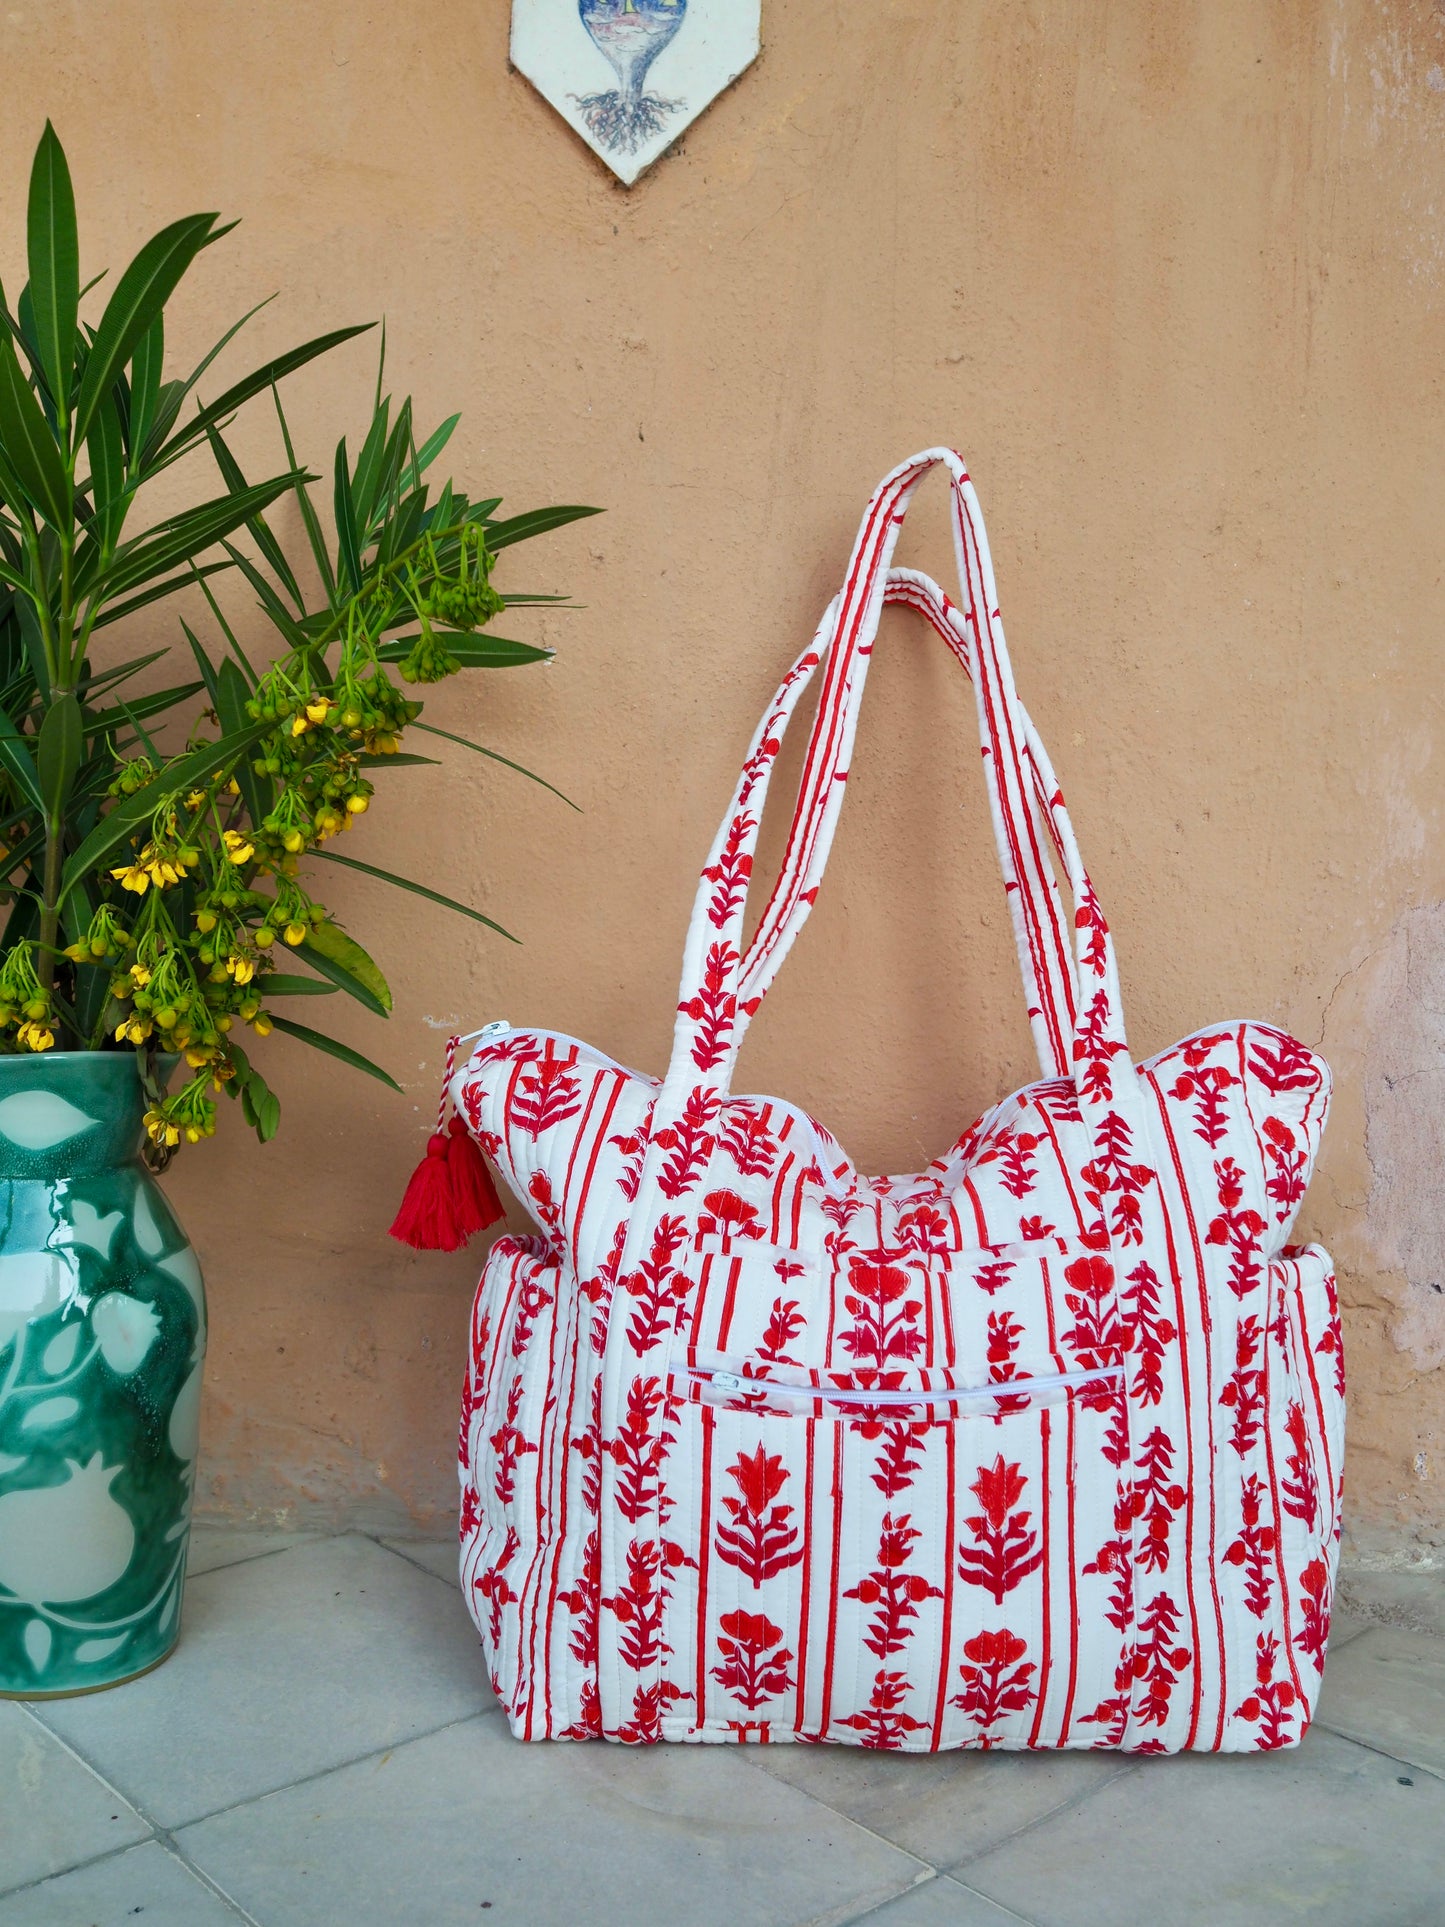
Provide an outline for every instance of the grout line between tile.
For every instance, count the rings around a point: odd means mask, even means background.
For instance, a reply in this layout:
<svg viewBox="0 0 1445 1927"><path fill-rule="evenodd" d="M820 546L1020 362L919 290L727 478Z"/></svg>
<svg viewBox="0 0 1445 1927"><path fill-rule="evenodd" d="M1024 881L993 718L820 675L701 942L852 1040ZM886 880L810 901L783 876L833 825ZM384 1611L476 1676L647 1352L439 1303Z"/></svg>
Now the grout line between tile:
<svg viewBox="0 0 1445 1927"><path fill-rule="evenodd" d="M28 1715L41 1731L94 1777L125 1806L133 1812L149 1830L148 1839L121 1844L100 1854L90 1856L19 1887L7 1890L0 1898L8 1899L42 1886L45 1882L75 1871L117 1858L127 1852L153 1841L184 1865L196 1879L229 1907L250 1927L261 1927L259 1923L212 1879L193 1863L175 1841L169 1829L163 1827L142 1803L125 1794L69 1741L49 1727L34 1713L29 1702L18 1702L23 1714Z"/></svg>
<svg viewBox="0 0 1445 1927"><path fill-rule="evenodd" d="M997 1909L1009 1919L1019 1922L1022 1927L1041 1927L1032 1917L1025 1916L1008 1906L995 1896L991 1895L961 1879L955 1874L944 1873L939 1878L947 1879L964 1891L971 1894Z"/></svg>
<svg viewBox="0 0 1445 1927"><path fill-rule="evenodd" d="M402 1547L406 1542L391 1545L373 1533L362 1534L382 1550L391 1553L432 1579L450 1587L460 1587L460 1573L453 1575L441 1575L408 1554ZM458 1568L460 1565L460 1549L458 1548ZM439 1543L435 1542L418 1542L423 1543Z"/></svg>
<svg viewBox="0 0 1445 1927"><path fill-rule="evenodd" d="M940 1877L936 1871L930 1869L921 1877L905 1888L878 1901L867 1904L862 1911L851 1914L834 1914L833 1919L834 1927L858 1927L862 1923L874 1918L884 1910L906 1895L922 1887L936 1883Z"/></svg>
<svg viewBox="0 0 1445 1927"><path fill-rule="evenodd" d="M960 1876L960 1870L972 1865L1052 1821L1060 1815L1074 1810L1143 1770L1143 1761L1121 1754L1120 1759L1127 1762L1096 1785L1084 1789L983 1847L939 1868L939 1872L955 1879L959 1885L969 1885ZM991 1895L982 1895L998 1906Z"/></svg>
<svg viewBox="0 0 1445 1927"><path fill-rule="evenodd" d="M189 1584L244 1565L287 1554L302 1547L324 1542L327 1538L340 1535L297 1535L292 1545L276 1546L252 1551L207 1567L201 1572L188 1567L185 1582Z"/></svg>
<svg viewBox="0 0 1445 1927"><path fill-rule="evenodd" d="M1445 1771L1404 1758L1351 1732L1346 1731L1317 1716L1311 1722L1311 1730L1327 1731L1333 1737L1339 1738L1411 1772L1423 1772L1439 1781L1445 1781Z"/></svg>

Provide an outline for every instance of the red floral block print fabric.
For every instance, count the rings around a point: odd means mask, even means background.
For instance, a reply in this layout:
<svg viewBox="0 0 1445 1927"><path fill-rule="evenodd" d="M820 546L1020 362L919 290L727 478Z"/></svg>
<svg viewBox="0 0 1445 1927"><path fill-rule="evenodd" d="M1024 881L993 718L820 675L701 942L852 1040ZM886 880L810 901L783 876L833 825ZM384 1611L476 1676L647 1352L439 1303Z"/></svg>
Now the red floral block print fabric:
<svg viewBox="0 0 1445 1927"><path fill-rule="evenodd" d="M844 587L764 717L703 874L687 943L671 1066L659 1082L558 1033L493 1026L451 1086L458 1111L535 1219L536 1235L495 1244L477 1294L460 1432L464 1588L513 1731L524 1738L826 1742L917 1751L958 1747L1255 1750L1297 1744L1310 1720L1325 1655L1340 1522L1344 1366L1328 1255L1287 1242L1320 1144L1330 1094L1327 1067L1296 1040L1258 1022L1218 1023L1142 1064L1127 1049L1112 942L1047 757L1013 686L978 504L958 456L933 449L893 471L869 504ZM974 682L990 804L1041 1071L915 1176L865 1177L821 1125L784 1099L732 1095L732 1068L745 1030L816 897L841 802L870 654L885 599L918 609ZM782 873L749 945L742 924L763 802L790 714L815 675L822 685ZM938 463L951 480L961 601L889 561L917 481Z"/></svg>

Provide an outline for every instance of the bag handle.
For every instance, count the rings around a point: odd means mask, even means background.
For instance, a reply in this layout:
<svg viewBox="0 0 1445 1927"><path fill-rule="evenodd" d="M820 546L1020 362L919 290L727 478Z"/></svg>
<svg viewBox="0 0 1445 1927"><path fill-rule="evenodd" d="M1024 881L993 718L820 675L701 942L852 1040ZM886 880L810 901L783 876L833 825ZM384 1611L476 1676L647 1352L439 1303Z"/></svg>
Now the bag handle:
<svg viewBox="0 0 1445 1927"><path fill-rule="evenodd" d="M1054 865L1044 859L1033 836L1022 845L1022 856L1034 888L1021 891L1013 874L1013 850L996 817L994 828L1020 966L1028 992L1028 1013L1041 1068L1046 1079L1070 1076L1070 1048L1078 1001L1078 983L1069 923L1062 903ZM738 1044L806 916L816 889L801 867L802 843L796 832L805 806L802 787L781 871L743 961L735 1023ZM970 635L958 609L931 578L917 571L894 568L886 576L885 603L914 608L932 625L973 681ZM1020 702L1019 707L1034 803L1028 822L1042 822L1060 867L1065 865L1064 827L1068 822L1063 796L1038 733ZM828 783L847 778L831 767L817 777L817 789L826 796ZM1025 906L1036 901L1044 907L1041 919L1027 916Z"/></svg>
<svg viewBox="0 0 1445 1927"><path fill-rule="evenodd" d="M889 562L917 482L936 464L948 469L952 482L954 542L963 594L960 608L941 600L947 639L973 674L991 811L1015 925L1040 1059L1048 1076L1069 1069L1084 1101L1107 1087L1110 1059L1127 1054L1113 946L1041 744L1017 696L998 613L991 562L976 496L961 459L951 450L931 449L897 467L881 484L864 515L843 589L825 614L814 643L794 664L755 737L736 792L703 871L688 936L671 1065L660 1101L664 1113L680 1112L689 1092L704 1086L720 1097L727 1092L741 1034L811 908L834 834L870 656L889 582ZM743 985L741 942L744 907L767 786L788 719L821 657L826 665L781 879L749 953L749 981ZM1048 787L1043 816L1057 845L1074 902L1075 993L1071 973L1049 958L1062 917L1028 793ZM932 615L933 597L924 589L910 594L900 571L899 594Z"/></svg>

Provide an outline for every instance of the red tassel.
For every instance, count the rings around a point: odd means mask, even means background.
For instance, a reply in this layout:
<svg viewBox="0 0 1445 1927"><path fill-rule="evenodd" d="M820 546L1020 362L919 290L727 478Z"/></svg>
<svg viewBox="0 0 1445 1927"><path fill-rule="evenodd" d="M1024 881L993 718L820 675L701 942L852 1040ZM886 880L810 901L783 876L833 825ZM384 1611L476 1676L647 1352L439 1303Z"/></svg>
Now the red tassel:
<svg viewBox="0 0 1445 1927"><path fill-rule="evenodd" d="M467 1238L502 1220L504 1212L484 1156L460 1117L453 1115L447 1149L447 1160L458 1227Z"/></svg>
<svg viewBox="0 0 1445 1927"><path fill-rule="evenodd" d="M430 1137L425 1155L413 1173L396 1218L390 1228L391 1236L418 1249L452 1252L463 1247L470 1233L464 1229L457 1203L453 1170L449 1154L449 1136L439 1131Z"/></svg>

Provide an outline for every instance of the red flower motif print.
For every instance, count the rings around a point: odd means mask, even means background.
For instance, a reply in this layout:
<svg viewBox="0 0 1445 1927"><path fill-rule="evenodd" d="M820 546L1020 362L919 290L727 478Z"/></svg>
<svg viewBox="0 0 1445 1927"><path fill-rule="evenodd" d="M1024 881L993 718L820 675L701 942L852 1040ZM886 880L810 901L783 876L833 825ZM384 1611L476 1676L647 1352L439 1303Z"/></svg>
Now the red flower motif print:
<svg viewBox="0 0 1445 1927"><path fill-rule="evenodd" d="M1064 1294L1064 1301L1076 1323L1062 1334L1063 1343L1076 1352L1078 1369L1090 1370L1116 1364L1127 1338L1115 1300L1115 1268L1109 1259L1098 1254L1075 1260L1064 1269L1064 1280L1071 1289Z"/></svg>
<svg viewBox="0 0 1445 1927"><path fill-rule="evenodd" d="M737 1610L720 1616L718 1650L722 1663L712 1669L712 1677L750 1712L792 1688L791 1652L781 1644L784 1632L763 1615Z"/></svg>
<svg viewBox="0 0 1445 1927"><path fill-rule="evenodd" d="M582 1741L602 1737L600 1695L595 1681L589 1679L583 1681L580 1692L579 1718L558 1735L561 1740Z"/></svg>
<svg viewBox="0 0 1445 1927"><path fill-rule="evenodd" d="M680 1689L670 1682L660 1681L646 1687L639 1686L634 1691L634 1701L631 1717L617 1729L617 1738L625 1745L652 1745L661 1741L663 1709L681 1697Z"/></svg>
<svg viewBox="0 0 1445 1927"><path fill-rule="evenodd" d="M1221 1211L1211 1222L1206 1233L1207 1243L1230 1247L1232 1253L1228 1281L1236 1297L1243 1299L1262 1282L1263 1272L1260 1253L1260 1237L1266 1228L1266 1221L1258 1212L1248 1207L1242 1208L1244 1173L1232 1157L1215 1164L1215 1170Z"/></svg>
<svg viewBox="0 0 1445 1927"><path fill-rule="evenodd" d="M734 1191L719 1190L704 1195L704 1214L698 1217L697 1231L703 1235L761 1240L764 1235L764 1227L757 1223L758 1210L756 1206L744 1200Z"/></svg>
<svg viewBox="0 0 1445 1927"><path fill-rule="evenodd" d="M1034 1663L1021 1664L1027 1651L1026 1641L1005 1628L982 1632L964 1643L960 1672L961 1690L950 1702L974 1721L982 1749L998 1745L998 1737L988 1731L1009 1714L1026 1711L1037 1695L1029 1683L1037 1669Z"/></svg>
<svg viewBox="0 0 1445 1927"><path fill-rule="evenodd" d="M893 1360L914 1358L923 1346L923 1336L915 1327L923 1306L921 1300L906 1297L912 1283L907 1269L862 1255L849 1258L849 1290L843 1304L856 1323L839 1337L839 1345L857 1362L882 1368Z"/></svg>
<svg viewBox="0 0 1445 1927"><path fill-rule="evenodd" d="M983 1466L970 1488L983 1508L983 1513L966 1518L965 1525L977 1544L958 1548L958 1572L963 1581L983 1588L1001 1605L1006 1594L1042 1565L1043 1557L1037 1534L1030 1527L1029 1510L1014 1511L1028 1481L1017 1463L1009 1464L1000 1453L992 1466Z"/></svg>
<svg viewBox="0 0 1445 1927"><path fill-rule="evenodd" d="M692 1047L693 1060L699 1069L706 1071L718 1064L726 1054L737 1009L735 993L727 987L730 976L738 962L737 951L729 944L715 943L710 946L705 963L703 984L695 995L679 1005L679 1011L698 1021L699 1029Z"/></svg>
<svg viewBox="0 0 1445 1927"><path fill-rule="evenodd" d="M801 1561L804 1550L799 1529L791 1524L792 1506L774 1504L789 1479L780 1455L768 1455L761 1443L751 1455L741 1454L727 1472L737 1486L739 1496L724 1495L721 1502L730 1522L718 1524L715 1537L717 1557L741 1571L754 1587Z"/></svg>
<svg viewBox="0 0 1445 1927"><path fill-rule="evenodd" d="M856 1585L846 1590L843 1597L857 1599L864 1607L878 1607L864 1637L864 1644L880 1661L903 1649L912 1635L920 1604L930 1598L942 1598L941 1591L920 1574L903 1571L921 1534L912 1525L908 1515L894 1516L885 1512L882 1522L877 1566Z"/></svg>
<svg viewBox="0 0 1445 1927"><path fill-rule="evenodd" d="M974 1283L991 1297L1011 1283L1015 1266L1012 1260L995 1260L978 1267L974 1274Z"/></svg>
<svg viewBox="0 0 1445 1927"><path fill-rule="evenodd" d="M544 1132L577 1115L581 1109L580 1087L567 1061L549 1055L538 1061L532 1069L520 1076L507 1108L507 1122L536 1141Z"/></svg>
<svg viewBox="0 0 1445 1927"><path fill-rule="evenodd" d="M1244 1602L1247 1610L1257 1618L1263 1619L1269 1607L1273 1582L1273 1557L1276 1539L1275 1527L1262 1522L1263 1488L1258 1476L1250 1473L1241 1487L1241 1531L1224 1552L1225 1563L1244 1571Z"/></svg>
<svg viewBox="0 0 1445 1927"><path fill-rule="evenodd" d="M902 1706L910 1689L906 1674L900 1671L880 1670L876 1676L868 1704L865 1709L841 1719L837 1723L861 1733L860 1746L872 1750L897 1750L907 1734L926 1730L929 1723L902 1712Z"/></svg>
<svg viewBox="0 0 1445 1927"><path fill-rule="evenodd" d="M740 1176L769 1177L772 1173L779 1146L763 1117L743 1101L734 1099L728 1104L726 1121L719 1133L718 1142L734 1164Z"/></svg>
<svg viewBox="0 0 1445 1927"><path fill-rule="evenodd" d="M904 1250L926 1255L942 1254L952 1248L952 1237L949 1222L944 1213L930 1205L919 1205L899 1215L897 1228L898 1242Z"/></svg>
<svg viewBox="0 0 1445 1927"><path fill-rule="evenodd" d="M1038 1241L1054 1235L1056 1228L1053 1224L1045 1223L1042 1217L1036 1215L1020 1219L1020 1240L1027 1242Z"/></svg>
<svg viewBox="0 0 1445 1927"><path fill-rule="evenodd" d="M1292 1738L1290 1726L1297 1695L1292 1680L1275 1678L1275 1668L1279 1651L1279 1641L1275 1635L1260 1634L1257 1641L1256 1688L1235 1711L1235 1716L1259 1727L1258 1750L1271 1750L1289 1744Z"/></svg>

